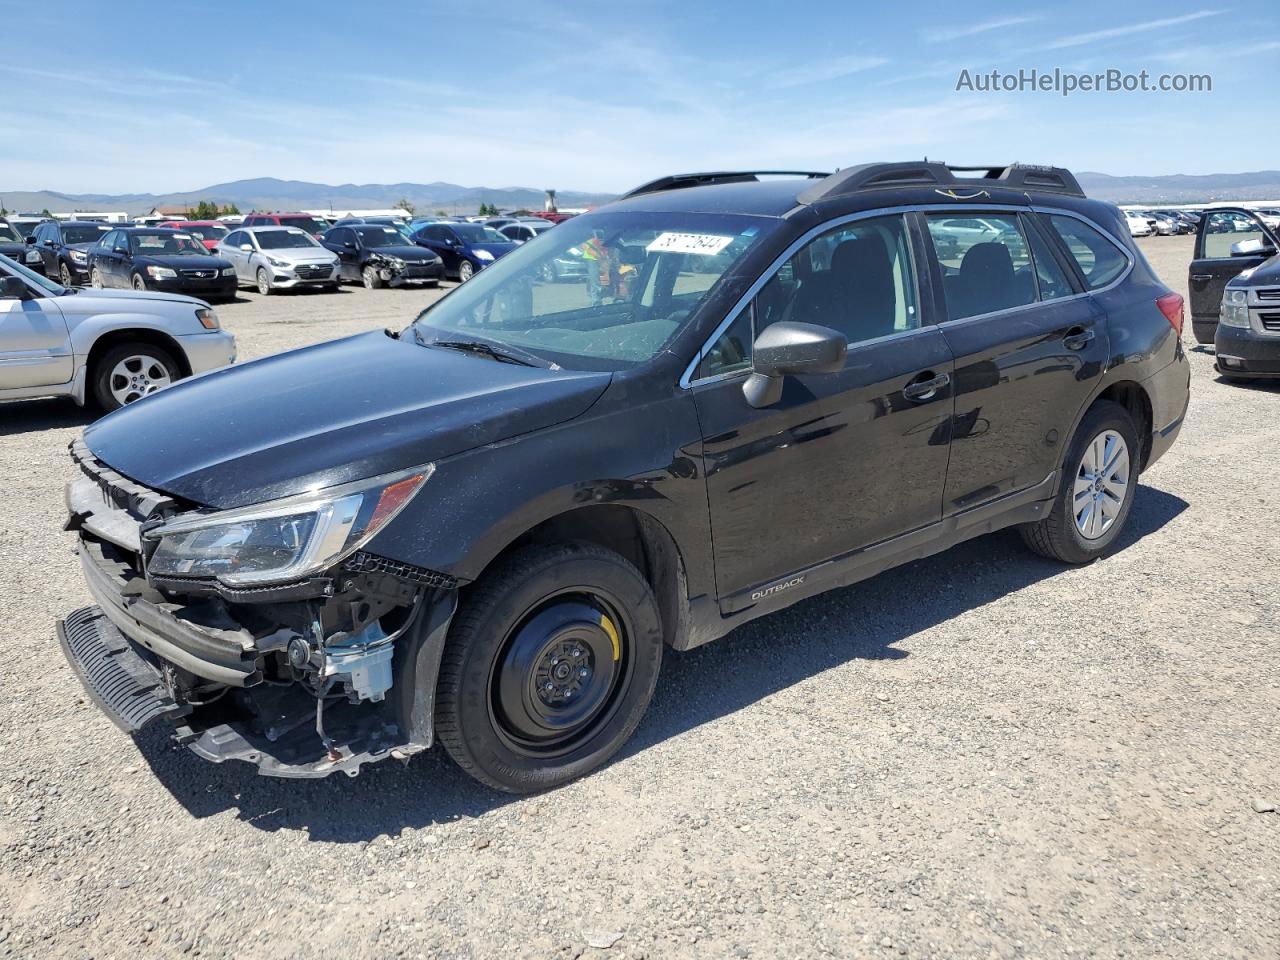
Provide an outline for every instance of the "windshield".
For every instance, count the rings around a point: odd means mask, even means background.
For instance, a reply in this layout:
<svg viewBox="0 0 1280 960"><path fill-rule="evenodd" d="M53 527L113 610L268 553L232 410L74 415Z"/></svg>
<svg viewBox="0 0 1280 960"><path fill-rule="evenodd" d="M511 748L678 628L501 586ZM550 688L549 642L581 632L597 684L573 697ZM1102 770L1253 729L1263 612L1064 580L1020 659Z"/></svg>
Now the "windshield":
<svg viewBox="0 0 1280 960"><path fill-rule="evenodd" d="M66 225L62 227L63 242L68 245L87 243L96 243L104 233L110 229L106 224L90 226L78 225Z"/></svg>
<svg viewBox="0 0 1280 960"><path fill-rule="evenodd" d="M209 225L195 225L184 228L186 232L190 233L203 240L210 240L217 241L228 235L229 231L225 227Z"/></svg>
<svg viewBox="0 0 1280 960"><path fill-rule="evenodd" d="M396 228L387 226L370 226L366 225L352 228L360 235L365 247L372 247L403 246L406 244L406 239Z"/></svg>
<svg viewBox="0 0 1280 960"><path fill-rule="evenodd" d="M23 239L15 229L9 223L0 223L0 240L11 241L22 241Z"/></svg>
<svg viewBox="0 0 1280 960"><path fill-rule="evenodd" d="M569 368L616 371L651 359L685 325L721 279L756 244L776 228L777 220L749 216L675 213L600 213L576 219L526 242L422 313L414 323L423 340L453 340L474 337L519 348Z"/></svg>
<svg viewBox="0 0 1280 960"><path fill-rule="evenodd" d="M472 224L452 224L451 226L465 244L490 243L510 243L509 239L500 234L497 230L491 227Z"/></svg>
<svg viewBox="0 0 1280 960"><path fill-rule="evenodd" d="M33 286L51 295L60 296L68 293L68 288L30 270L8 257L0 255L0 272L6 271L23 279Z"/></svg>
<svg viewBox="0 0 1280 960"><path fill-rule="evenodd" d="M325 228L313 218L309 217L281 217L279 220L281 226L294 227L304 230L311 234L319 234L323 232Z"/></svg>
<svg viewBox="0 0 1280 960"><path fill-rule="evenodd" d="M254 231L260 249L288 249L318 247L319 245L311 236L299 230L282 229L278 230Z"/></svg>
<svg viewBox="0 0 1280 960"><path fill-rule="evenodd" d="M208 251L201 242L186 233L159 232L153 233L133 233L129 235L130 252L136 256L208 255Z"/></svg>

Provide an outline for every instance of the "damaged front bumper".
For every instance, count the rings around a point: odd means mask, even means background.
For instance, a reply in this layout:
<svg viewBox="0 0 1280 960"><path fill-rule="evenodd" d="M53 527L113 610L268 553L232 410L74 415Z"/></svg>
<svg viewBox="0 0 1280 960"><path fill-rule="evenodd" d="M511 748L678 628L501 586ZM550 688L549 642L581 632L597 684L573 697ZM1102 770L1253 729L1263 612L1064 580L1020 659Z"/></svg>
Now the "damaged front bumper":
<svg viewBox="0 0 1280 960"><path fill-rule="evenodd" d="M444 272L443 262L438 258L433 261L409 262L397 258L377 257L371 261L371 265L376 269L381 280L389 286L394 287L415 284L437 284L442 279Z"/></svg>
<svg viewBox="0 0 1280 960"><path fill-rule="evenodd" d="M70 613L56 626L62 650L94 702L121 728L133 734L157 722L172 724L175 738L206 759L217 762L235 759L253 763L261 774L284 777L323 777L340 771L355 777L362 765L392 756L405 757L431 746L435 680L447 628L456 605L456 581L445 575L359 551L324 575L281 586L230 589L214 581L148 577L139 527L185 506L114 473L78 442L72 451L82 474L68 486L69 528L79 532L78 552L87 585L96 605Z"/></svg>

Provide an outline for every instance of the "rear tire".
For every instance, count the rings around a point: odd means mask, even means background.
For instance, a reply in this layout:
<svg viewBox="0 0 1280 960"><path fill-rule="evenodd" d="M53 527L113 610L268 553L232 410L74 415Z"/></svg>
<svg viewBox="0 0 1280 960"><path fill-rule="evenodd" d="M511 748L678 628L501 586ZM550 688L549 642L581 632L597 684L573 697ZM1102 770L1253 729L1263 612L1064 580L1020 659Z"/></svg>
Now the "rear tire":
<svg viewBox="0 0 1280 960"><path fill-rule="evenodd" d="M1021 525L1019 529L1024 541L1031 550L1043 556L1072 564L1088 564L1106 554L1122 531L1130 513L1137 486L1141 446L1132 419L1125 408L1111 401L1098 401L1087 411L1068 448L1063 464L1059 490L1048 515L1043 520Z"/></svg>
<svg viewBox="0 0 1280 960"><path fill-rule="evenodd" d="M609 759L633 733L647 707L656 684L662 656L662 628L657 604L649 585L635 567L618 554L593 544L526 547L497 562L468 592L452 624L442 660L436 703L436 731L447 752L467 773L493 788L517 794L553 788L595 770Z"/></svg>

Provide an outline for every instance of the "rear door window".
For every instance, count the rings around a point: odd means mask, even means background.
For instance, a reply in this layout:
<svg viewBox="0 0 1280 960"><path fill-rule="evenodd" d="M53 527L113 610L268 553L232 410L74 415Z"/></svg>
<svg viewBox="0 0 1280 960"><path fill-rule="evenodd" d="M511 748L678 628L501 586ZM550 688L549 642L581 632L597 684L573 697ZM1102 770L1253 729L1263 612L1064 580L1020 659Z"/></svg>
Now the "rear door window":
<svg viewBox="0 0 1280 960"><path fill-rule="evenodd" d="M1109 284L1122 274L1129 264L1129 259L1117 245L1094 228L1073 217L1062 215L1049 215L1048 220L1054 230L1062 240L1078 267L1086 285L1091 290L1096 290Z"/></svg>
<svg viewBox="0 0 1280 960"><path fill-rule="evenodd" d="M1036 301L1036 281L1029 247L1016 214L985 214L960 218L947 214L928 214L926 220L941 271L948 319L953 320L986 314L1030 304Z"/></svg>

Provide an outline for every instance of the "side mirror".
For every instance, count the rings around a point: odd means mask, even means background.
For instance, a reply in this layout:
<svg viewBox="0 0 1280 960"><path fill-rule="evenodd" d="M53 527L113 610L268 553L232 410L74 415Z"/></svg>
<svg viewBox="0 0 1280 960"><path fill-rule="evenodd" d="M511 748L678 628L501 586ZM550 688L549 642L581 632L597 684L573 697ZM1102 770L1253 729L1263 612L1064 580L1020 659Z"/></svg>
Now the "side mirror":
<svg viewBox="0 0 1280 960"><path fill-rule="evenodd" d="M784 378L789 375L805 375L835 373L843 369L847 353L847 341L844 335L827 327L799 322L779 322L767 327L757 338L753 346L753 371L743 386L744 395L751 406L761 408L777 403L781 397Z"/></svg>
<svg viewBox="0 0 1280 960"><path fill-rule="evenodd" d="M29 235L24 238L25 244L29 245L33 245L36 243L36 239L34 235Z"/></svg>
<svg viewBox="0 0 1280 960"><path fill-rule="evenodd" d="M240 250L247 253L252 253L254 249L252 245L246 243L239 246Z"/></svg>
<svg viewBox="0 0 1280 960"><path fill-rule="evenodd" d="M1262 239L1251 239L1238 242L1231 246L1230 251L1232 257L1249 257L1260 256L1269 257L1276 254L1276 248L1270 243Z"/></svg>
<svg viewBox="0 0 1280 960"><path fill-rule="evenodd" d="M56 245L56 241L53 239L46 239L44 242L44 246L50 248L54 248Z"/></svg>
<svg viewBox="0 0 1280 960"><path fill-rule="evenodd" d="M0 278L0 299L24 299L27 293L27 286L19 277L5 275Z"/></svg>

